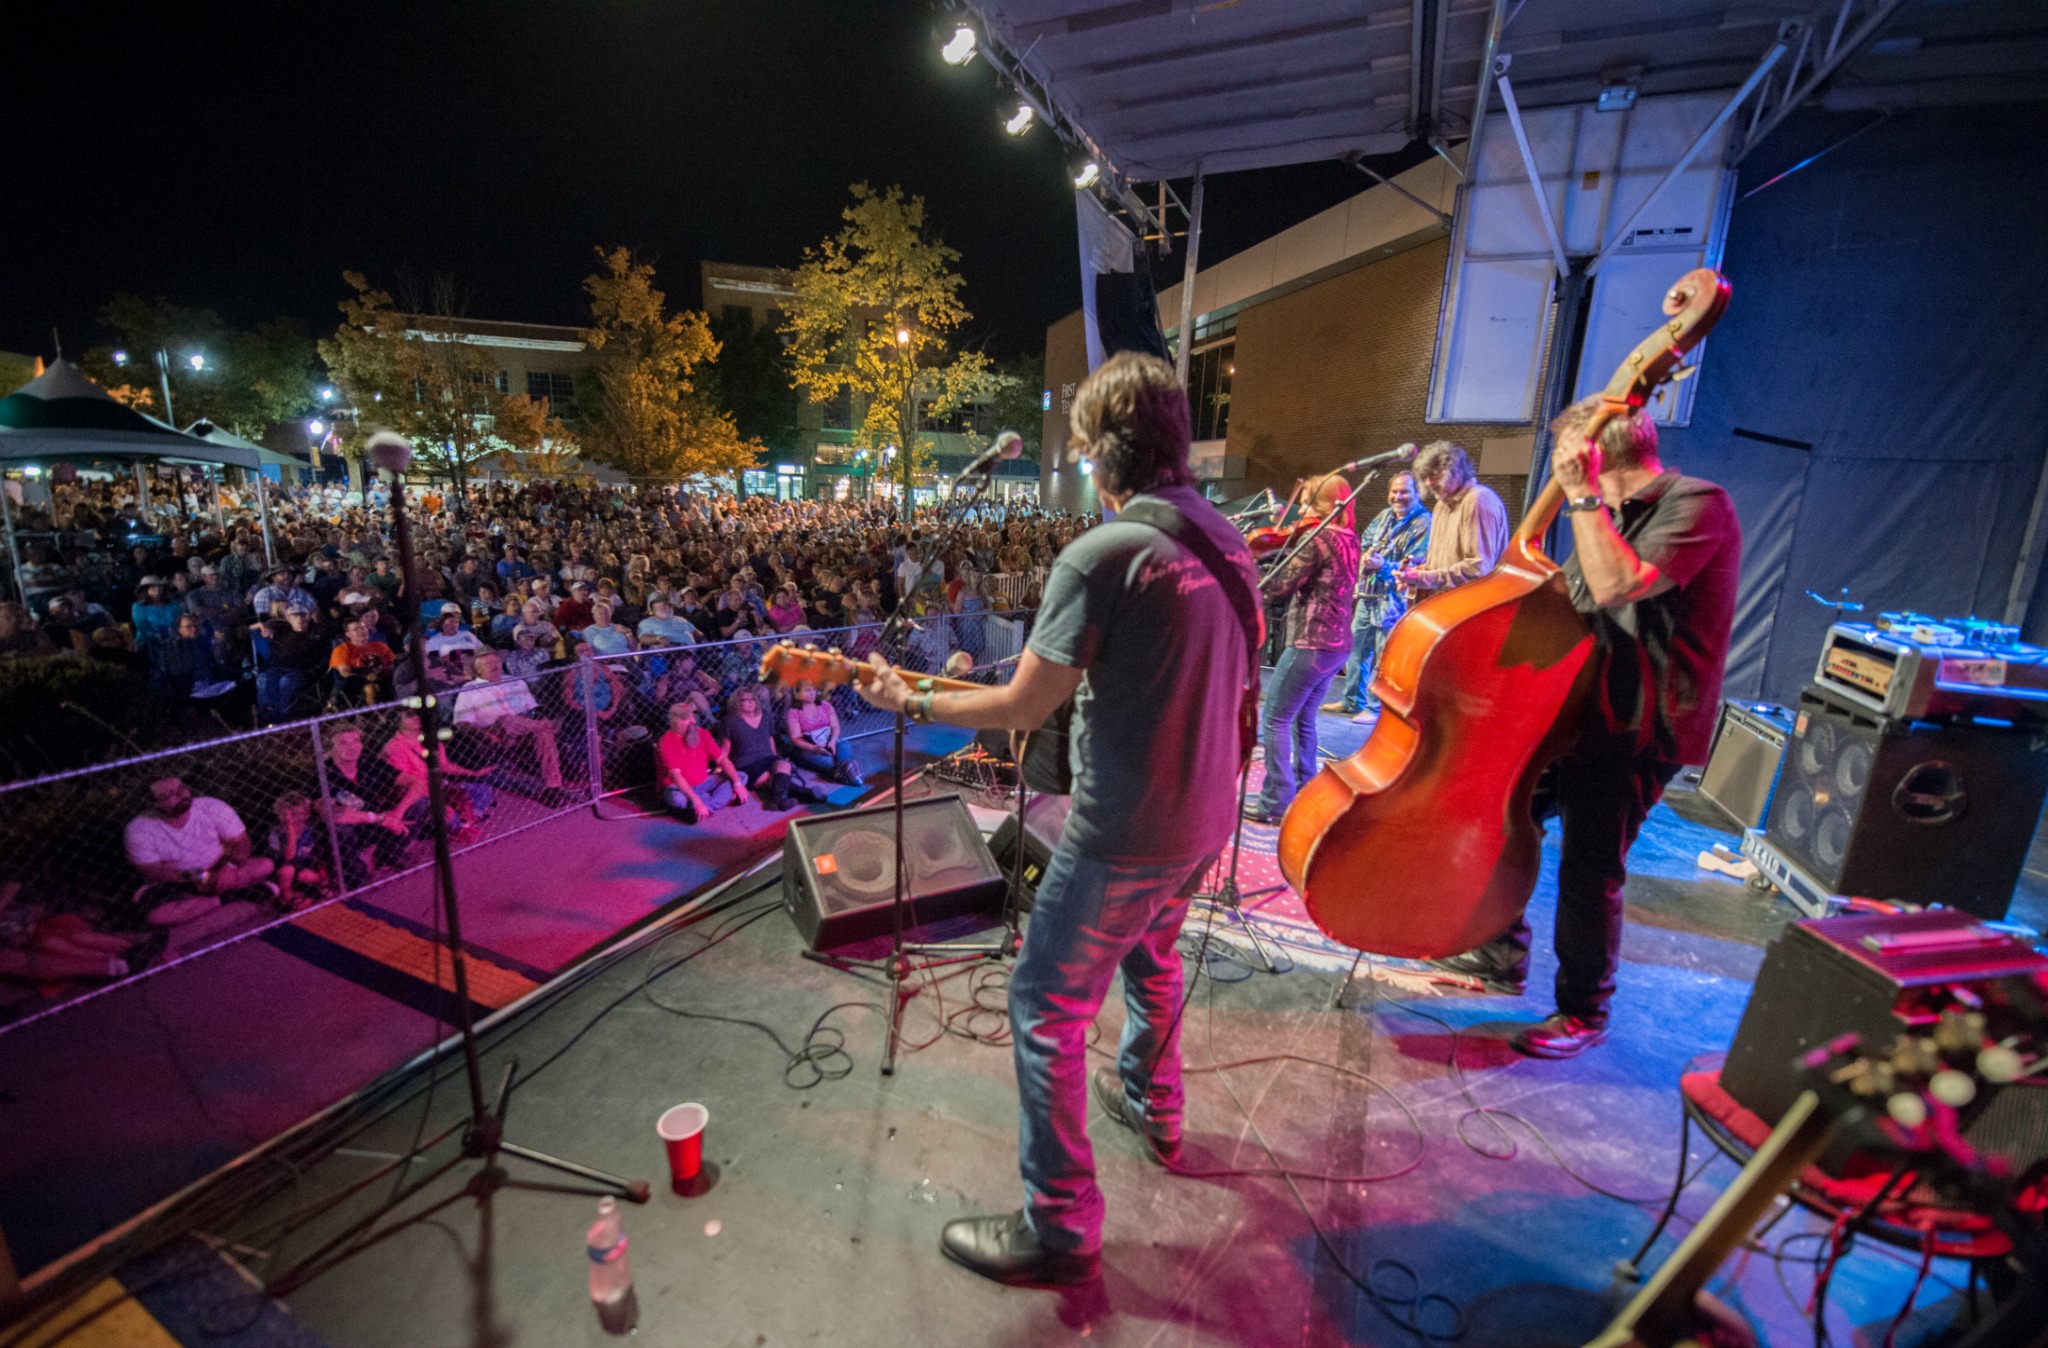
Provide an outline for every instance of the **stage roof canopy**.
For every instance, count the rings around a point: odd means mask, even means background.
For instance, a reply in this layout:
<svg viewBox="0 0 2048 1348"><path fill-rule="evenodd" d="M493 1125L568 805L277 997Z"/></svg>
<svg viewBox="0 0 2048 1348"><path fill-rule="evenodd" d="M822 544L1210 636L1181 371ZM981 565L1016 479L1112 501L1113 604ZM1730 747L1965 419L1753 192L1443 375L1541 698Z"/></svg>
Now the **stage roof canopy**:
<svg viewBox="0 0 2048 1348"><path fill-rule="evenodd" d="M1126 181L1147 181L1271 166L1397 151L1418 140L1459 141L1469 132L1489 30L1497 16L1503 24L1497 50L1512 57L1511 78L1523 107L1593 103L1603 85L1633 82L1642 96L1737 88L1789 20L1800 24L1801 55L1787 67L1814 86L1801 101L1833 108L1884 108L2048 98L2048 6L2001 0L1455 0L1286 0L965 0L999 66L1017 66Z"/></svg>

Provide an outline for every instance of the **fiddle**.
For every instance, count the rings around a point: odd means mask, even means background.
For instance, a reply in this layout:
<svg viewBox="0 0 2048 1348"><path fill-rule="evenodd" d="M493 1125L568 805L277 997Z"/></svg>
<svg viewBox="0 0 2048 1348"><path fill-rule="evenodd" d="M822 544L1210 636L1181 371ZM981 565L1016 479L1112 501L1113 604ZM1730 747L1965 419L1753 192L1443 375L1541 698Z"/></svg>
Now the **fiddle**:
<svg viewBox="0 0 2048 1348"><path fill-rule="evenodd" d="M1255 559L1262 559L1293 545L1320 523L1320 516L1306 516L1289 525L1263 526L1252 530L1246 536L1247 545Z"/></svg>

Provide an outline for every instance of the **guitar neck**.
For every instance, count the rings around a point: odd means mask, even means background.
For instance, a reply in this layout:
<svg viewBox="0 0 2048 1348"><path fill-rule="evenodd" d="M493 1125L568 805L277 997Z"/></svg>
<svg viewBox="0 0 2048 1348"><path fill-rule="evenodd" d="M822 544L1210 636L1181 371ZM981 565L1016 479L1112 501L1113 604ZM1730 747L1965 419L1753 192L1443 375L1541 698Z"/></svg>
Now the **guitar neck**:
<svg viewBox="0 0 2048 1348"><path fill-rule="evenodd" d="M920 691L986 691L989 686L969 681L927 674L892 666L893 672ZM877 671L870 665L857 663L854 667L853 682L860 686L865 686L872 681Z"/></svg>

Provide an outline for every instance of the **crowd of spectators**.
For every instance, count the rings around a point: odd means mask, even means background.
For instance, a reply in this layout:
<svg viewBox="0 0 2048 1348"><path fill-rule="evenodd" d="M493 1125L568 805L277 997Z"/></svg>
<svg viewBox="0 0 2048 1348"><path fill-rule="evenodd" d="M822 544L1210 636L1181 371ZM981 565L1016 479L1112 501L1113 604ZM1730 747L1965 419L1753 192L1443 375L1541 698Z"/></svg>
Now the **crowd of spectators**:
<svg viewBox="0 0 2048 1348"><path fill-rule="evenodd" d="M388 501L315 487L271 496L272 567L257 516L227 500L221 521L202 511L146 521L110 483L59 486L53 511L23 511L22 602L0 603L0 660L108 662L132 668L167 706L235 729L407 698L414 692L406 639L418 623L431 682L447 715L448 824L458 844L476 838L507 792L555 806L588 794L597 753L634 752L669 807L686 822L750 802L785 811L862 780L844 741L852 694L805 684L765 689L753 679L765 643L787 636L866 655L884 618L903 609L912 620L892 659L936 670L954 650L981 656L989 614L1034 607L1051 558L1085 522L1025 505L982 509L944 540L878 506L556 484L479 486L459 501L432 489L409 497L419 564L409 586L390 543ZM282 910L369 883L377 872L413 864L431 823L416 711L329 723L318 776L224 800L158 776L123 833L128 888L90 923L10 891L0 897L0 975L33 981L120 976L160 955L165 931L237 900Z"/></svg>
<svg viewBox="0 0 2048 1348"><path fill-rule="evenodd" d="M1034 606L1051 557L1081 526L1079 519L1022 506L987 509L945 547L883 506L561 484L478 486L459 500L434 489L413 494L421 569L413 594L389 545L388 504L380 486L366 498L326 486L276 494L272 522L276 565L267 565L259 520L250 510L179 516L180 528L138 513L128 484L77 482L57 486L51 509L24 511L20 603L0 604L0 658L77 658L123 665L147 676L153 694L173 710L215 712L231 725L261 724L410 694L411 671L401 658L411 621L425 624L430 681L447 688L477 679L479 656L499 651L504 675L518 680L575 660L581 642L600 656L809 632L840 632L878 622L904 604L920 619L940 615L949 647L980 656L985 613ZM906 653L910 662L945 657L929 640Z"/></svg>

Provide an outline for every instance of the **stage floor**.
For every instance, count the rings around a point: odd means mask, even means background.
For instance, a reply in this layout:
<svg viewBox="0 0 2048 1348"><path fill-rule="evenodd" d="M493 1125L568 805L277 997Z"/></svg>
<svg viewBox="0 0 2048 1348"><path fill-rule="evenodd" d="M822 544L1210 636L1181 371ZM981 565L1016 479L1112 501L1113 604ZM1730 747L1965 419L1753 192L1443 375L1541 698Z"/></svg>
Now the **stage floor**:
<svg viewBox="0 0 2048 1348"><path fill-rule="evenodd" d="M1001 1031L1000 975L957 974L912 999L907 1031L920 1046L883 1078L878 987L806 960L772 890L609 971L490 1055L488 1080L511 1055L546 1069L514 1093L510 1133L521 1143L657 1182L654 1202L626 1210L643 1337L662 1343L1261 1344L1579 1344L1604 1321L1612 1266L1644 1238L1677 1161L1680 1070L1729 1043L1767 940L1794 914L1782 904L1693 867L1699 849L1727 835L1688 820L1683 794L1657 810L1636 850L1613 1040L1575 1062L1527 1061L1506 1047L1512 1029L1548 1011L1550 880L1531 910L1539 938L1531 996L1509 1000L1432 989L1396 964L1369 963L1338 1010L1329 1003L1339 980L1303 941L1293 970L1275 977L1229 955L1213 960L1188 1009L1189 1166L1216 1171L1288 1167L1371 1179L1299 1181L1166 1176L1099 1113L1091 1124L1109 1209L1102 1283L1066 1293L998 1288L945 1262L934 1244L946 1219L1017 1206L1015 1093L1008 1048L975 1039ZM296 1320L331 1345L604 1343L584 1289L590 1198L507 1190L483 1213L470 1198L368 1250L287 1298ZM1773 1342L1807 1342L1815 1225L1797 1211L1771 1231L1772 1254L1743 1255L1712 1284ZM1879 1343L1915 1279L1908 1260L1865 1243L1836 1272L1827 1315L1836 1343ZM377 1157L460 1116L461 1087L449 1081L424 1116L416 1103L311 1173L277 1211L369 1172ZM715 1188L689 1200L667 1191L653 1119L685 1099L708 1105ZM768 1031L793 1048L822 1014L845 1034L846 1076L809 1085ZM1957 1314L1962 1268L1938 1263L1897 1342L1918 1343ZM345 1209L263 1252L251 1269L273 1277L342 1226ZM1733 1172L1715 1161L1680 1206L1696 1217ZM2014 915L2038 923L2048 908L2031 875ZM1123 1014L1115 996L1102 1015L1100 1045L1113 1045ZM726 937L674 971L642 981L718 934ZM455 1179L416 1201L456 1193Z"/></svg>

